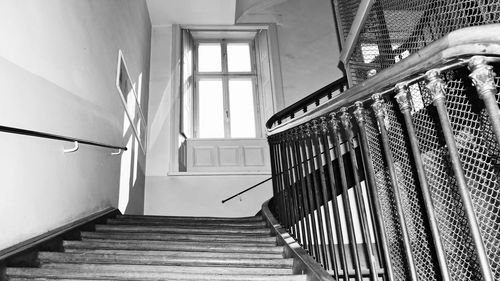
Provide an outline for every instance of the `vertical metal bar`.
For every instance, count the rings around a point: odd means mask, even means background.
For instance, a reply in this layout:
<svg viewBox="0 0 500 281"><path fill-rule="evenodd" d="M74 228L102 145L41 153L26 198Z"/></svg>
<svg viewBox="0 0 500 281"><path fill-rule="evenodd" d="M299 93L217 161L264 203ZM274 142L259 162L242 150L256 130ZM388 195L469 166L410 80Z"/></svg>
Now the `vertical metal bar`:
<svg viewBox="0 0 500 281"><path fill-rule="evenodd" d="M377 273L374 258L374 253L372 247L371 239L369 231L369 224L368 220L362 192L360 184L360 180L358 172L359 168L354 147L354 136L352 130L352 124L350 120L350 116L346 108L344 107L340 109L342 113L340 117L342 125L347 137L347 142L350 158L351 166L355 183L354 188L355 200L360 218L362 236L365 244L365 250L367 254L368 265L370 274L370 280L375 281L377 280Z"/></svg>
<svg viewBox="0 0 500 281"><path fill-rule="evenodd" d="M304 160L304 172L306 176L307 194L310 210L309 214L310 214L312 226L312 234L316 256L316 260L319 262L321 260L321 256L317 230L317 226L316 219L314 212L314 206L317 206L314 202L314 197L313 192L314 194L313 188L314 189L311 179L311 173L309 169L308 157L309 157L305 148L305 144L307 136L306 127L302 124L299 128L301 132L301 140L299 143L300 151L303 156ZM311 170L315 169L312 166Z"/></svg>
<svg viewBox="0 0 500 281"><path fill-rule="evenodd" d="M377 119L383 151L391 182L391 185L393 189L395 202L398 215L398 219L401 227L401 232L403 240L403 245L406 261L407 262L410 275L410 280L414 281L418 280L416 269L413 256L408 232L400 195L400 190L394 165L394 162L391 149L390 151L389 139L386 127L385 126L385 107L380 94L375 94L371 97L374 101L372 107L375 113Z"/></svg>
<svg viewBox="0 0 500 281"><path fill-rule="evenodd" d="M344 241L339 208L337 198L337 194L339 193L337 189L338 185L333 168L332 158L329 150L325 151L325 155L327 164L328 174L330 182L330 186L332 194L332 205L334 221L336 226L336 235L339 246L339 256L341 265L343 270L344 280L349 281L349 266L347 260L347 255L345 251L346 247ZM329 130L326 118L321 116L322 132L322 137L321 139L325 147L329 147L328 134L329 136ZM335 142L333 140L332 143L334 145Z"/></svg>
<svg viewBox="0 0 500 281"><path fill-rule="evenodd" d="M367 184L369 205L371 206L371 213L374 218L375 224L375 231L377 244L380 246L386 280L390 281L394 281L394 275L392 265L390 258L389 249L387 239L387 235L385 231L385 224L382 215L382 210L379 197L378 196L375 176L375 172L369 148L366 130L366 125L365 112L362 102L359 101L355 103L356 108L354 113L358 126L358 137L359 143L362 153L365 170L365 175Z"/></svg>
<svg viewBox="0 0 500 281"><path fill-rule="evenodd" d="M294 174L294 165L292 157L290 150L290 143L292 139L292 136L289 130L286 139L285 146L289 171L290 177L290 186L291 202L291 206L293 225L292 225L296 239L300 244L301 238L301 234L299 228L299 214L297 201L298 201L296 190L297 190L296 185L297 187L297 180Z"/></svg>
<svg viewBox="0 0 500 281"><path fill-rule="evenodd" d="M294 145L296 140L296 128L292 128L290 131L290 139L289 143L290 145L290 149L291 161L294 163L293 168L293 172L295 176L295 189L297 212L298 216L297 225L300 235L300 244L305 246L306 242L306 236L304 226L304 222L305 216L304 211L304 207L302 203L302 196L300 187L302 184L302 180L301 176L299 172L299 167L301 163L297 159L296 154L294 149Z"/></svg>
<svg viewBox="0 0 500 281"><path fill-rule="evenodd" d="M448 150L459 193L462 201L470 229L473 242L476 249L481 272L485 281L492 281L493 277L484 245L482 239L477 220L475 215L473 206L464 172L450 122L445 103L446 97L446 84L441 78L438 70L429 70L426 74L426 78L428 82L426 86L432 95L433 103L437 110L443 134Z"/></svg>
<svg viewBox="0 0 500 281"><path fill-rule="evenodd" d="M316 205L316 214L317 216L318 228L321 245L320 249L321 249L322 262L323 266L328 267L327 258L327 252L326 241L324 233L324 224L321 209L321 192L320 187L317 180L316 173L315 162L314 158L321 155L314 155L313 151L312 146L311 124L307 123L305 125L307 138L305 140L306 148L309 156L308 158L311 169L311 173L314 192L313 192Z"/></svg>
<svg viewBox="0 0 500 281"><path fill-rule="evenodd" d="M411 99L410 92L406 84L400 84L395 85L395 91L397 94L395 97L399 105L400 110L403 115L407 131L409 141L412 151L414 162L416 168L422 194L427 217L428 219L434 246L438 262L442 280L445 281L450 281L450 275L443 246L438 224L434 210L433 202L429 188L424 166L422 159L418 141L412 119L410 110L411 106Z"/></svg>
<svg viewBox="0 0 500 281"><path fill-rule="evenodd" d="M325 216L327 235L329 245L328 249L331 267L334 271L335 279L338 280L338 266L336 258L336 253L334 240L333 235L332 226L332 222L329 209L328 200L328 193L322 160L322 156L320 142L320 129L318 120L313 120L312 123L313 124L312 128L314 135L312 139L312 147L315 151L314 153L317 155L316 160L316 164L319 169L321 190L323 203L323 212ZM329 152L328 145L323 145L323 151L325 154ZM326 121L323 120L325 124L326 127Z"/></svg>
<svg viewBox="0 0 500 281"><path fill-rule="evenodd" d="M302 161L300 152L297 148L298 143L300 138L299 133L300 133L298 128L293 129L293 143L291 147L293 156L296 163L297 176L299 180L301 203L300 201L301 206L303 222L302 227L304 242L303 246L308 251L311 256L315 256L314 255L311 239L309 213L309 207L307 201L307 195L305 178L303 172L302 165Z"/></svg>
<svg viewBox="0 0 500 281"><path fill-rule="evenodd" d="M268 140L270 149L270 154L271 166L272 174L273 194L273 199L275 210L279 215L279 211L281 207L279 204L279 196L277 179L278 177L278 173L277 168L275 163L276 163L275 147L274 142L272 137L271 136Z"/></svg>
<svg viewBox="0 0 500 281"><path fill-rule="evenodd" d="M294 238L298 238L297 233L295 227L296 218L295 217L295 210L293 194L293 176L291 173L291 169L289 160L290 160L287 147L288 141L288 133L285 133L284 136L283 148L283 152L284 168L286 172L288 184L286 186L287 194L287 200L288 210L290 221L289 228L290 232Z"/></svg>
<svg viewBox="0 0 500 281"><path fill-rule="evenodd" d="M479 96L483 101L488 114L497 143L497 147L500 147L500 110L496 99L497 91L494 79L496 75L493 71L493 67L486 63L486 58L482 56L473 56L469 62L469 68L471 71L470 77L476 87Z"/></svg>
<svg viewBox="0 0 500 281"><path fill-rule="evenodd" d="M288 171L287 171L284 151L283 144L284 140L280 140L279 144L280 150L280 158L281 162L282 178L283 182L282 183L282 189L284 208L283 207L285 222L285 228L290 230L291 222L289 207L289 201L287 189L289 185L288 175Z"/></svg>
<svg viewBox="0 0 500 281"><path fill-rule="evenodd" d="M335 150L340 171L341 182L342 192L342 198L346 220L346 223L350 247L352 261L354 266L355 274L355 280L360 281L362 280L360 260L359 259L359 254L357 248L357 243L354 228L350 200L348 192L349 187L348 186L345 168L344 161L340 146L341 138L339 128L340 127L339 122L335 117L335 113L330 113L331 119L332 131L334 142Z"/></svg>

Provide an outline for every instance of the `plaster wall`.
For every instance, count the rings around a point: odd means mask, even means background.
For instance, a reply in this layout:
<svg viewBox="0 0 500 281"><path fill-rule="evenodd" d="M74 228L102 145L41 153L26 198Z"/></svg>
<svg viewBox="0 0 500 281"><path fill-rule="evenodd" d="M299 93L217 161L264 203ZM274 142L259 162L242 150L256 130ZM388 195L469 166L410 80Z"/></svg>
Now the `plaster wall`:
<svg viewBox="0 0 500 281"><path fill-rule="evenodd" d="M223 204L220 201L269 177L269 175L167 175L174 160L170 154L170 141L179 129L178 119L174 114L175 108L179 103L179 92L173 91L176 74L179 70L179 61L172 62L172 53L177 50L172 48L173 26L155 26L152 31L149 121L148 150L146 181L145 214L152 215L222 216L248 216L256 214L264 200L272 197L272 189L270 181L240 197Z"/></svg>
<svg viewBox="0 0 500 281"><path fill-rule="evenodd" d="M268 175L238 175L194 176L168 175L169 165L177 160L170 155L170 142L178 130L179 121L174 113L179 101L179 94L175 82L179 68L179 61L172 62L172 52L178 51L172 48L173 28L169 26L154 26L152 38L149 123L150 125L146 180L145 213L159 215L226 216L244 216L253 215L259 210L262 203L272 196L272 186L270 181L235 200L221 205L221 200L270 176ZM334 21L329 0L267 0L261 1L243 0L236 3L237 23L277 23L277 29L284 94L284 106L287 106L342 76L337 66L339 52L335 37ZM277 109L282 109L283 104L279 104Z"/></svg>
<svg viewBox="0 0 500 281"><path fill-rule="evenodd" d="M265 0L261 1L249 0L239 0L236 10L241 14L235 22L240 23L256 23L269 22L276 23L277 27L284 95L284 107L288 106L337 79L343 76L342 72L338 67L339 48L336 36L336 29L330 0Z"/></svg>
<svg viewBox="0 0 500 281"><path fill-rule="evenodd" d="M134 83L141 72L144 81L149 81L150 21L145 1L123 0L98 1L54 0L41 1L33 0L0 0L0 73L2 80L0 111L0 125L38 131L89 140L120 146L129 145L129 152L120 156L111 156L112 150L83 145L74 153L63 154L63 149L73 147L72 143L9 133L0 131L0 167L2 171L0 205L0 223L2 227L0 245L2 249L108 207L117 207L120 194L120 173L125 170L135 169L126 183L127 204L122 210L133 213L143 213L145 156L137 148L124 117L123 108L115 85L118 50L122 49ZM148 83L141 83L142 103L147 114ZM121 157L131 162L124 166Z"/></svg>

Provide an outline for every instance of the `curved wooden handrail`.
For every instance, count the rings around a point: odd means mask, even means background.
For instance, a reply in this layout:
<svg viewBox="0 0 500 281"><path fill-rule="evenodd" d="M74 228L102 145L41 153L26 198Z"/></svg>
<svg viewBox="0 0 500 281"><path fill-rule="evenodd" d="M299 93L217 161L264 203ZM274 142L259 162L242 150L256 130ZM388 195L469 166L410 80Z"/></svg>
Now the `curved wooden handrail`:
<svg viewBox="0 0 500 281"><path fill-rule="evenodd" d="M271 116L269 120L266 122L266 126L268 129L272 128L275 123L281 123L281 120L285 119L308 107L310 105L317 102L321 99L327 96L333 94L331 93L338 90L341 92L345 91L347 84L347 77L342 77L316 91L313 93L300 100Z"/></svg>
<svg viewBox="0 0 500 281"><path fill-rule="evenodd" d="M360 100L368 99L372 93L392 90L395 84L402 81L406 81L423 75L428 70L442 65L441 69L449 67L450 64L467 64L467 59L461 60L461 58L467 58L474 55L493 55L500 56L500 24L491 24L489 25L469 27L454 31L414 53L402 61L359 84L347 90L340 95L332 98L323 104L300 116L290 120L272 128L268 128L268 135L276 134L312 120L333 110Z"/></svg>

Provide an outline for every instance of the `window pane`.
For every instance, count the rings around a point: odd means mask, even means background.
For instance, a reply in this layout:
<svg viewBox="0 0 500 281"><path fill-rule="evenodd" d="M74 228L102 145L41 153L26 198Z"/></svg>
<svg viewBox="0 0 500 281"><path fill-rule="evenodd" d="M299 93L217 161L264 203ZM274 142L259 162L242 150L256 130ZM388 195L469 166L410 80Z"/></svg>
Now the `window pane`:
<svg viewBox="0 0 500 281"><path fill-rule="evenodd" d="M204 44L199 44L198 49L198 68L200 72L219 72L222 70L221 65L221 45L218 43L202 43Z"/></svg>
<svg viewBox="0 0 500 281"><path fill-rule="evenodd" d="M250 48L248 43L231 43L227 45L228 65L228 72L250 72L251 70Z"/></svg>
<svg viewBox="0 0 500 281"><path fill-rule="evenodd" d="M199 80L199 123L198 129L200 138L224 138L224 121L223 98L223 89L221 80Z"/></svg>
<svg viewBox="0 0 500 281"><path fill-rule="evenodd" d="M255 118L255 108L253 94L253 84L251 79L231 79L229 82L229 94L231 133L231 137L235 138L256 137Z"/></svg>

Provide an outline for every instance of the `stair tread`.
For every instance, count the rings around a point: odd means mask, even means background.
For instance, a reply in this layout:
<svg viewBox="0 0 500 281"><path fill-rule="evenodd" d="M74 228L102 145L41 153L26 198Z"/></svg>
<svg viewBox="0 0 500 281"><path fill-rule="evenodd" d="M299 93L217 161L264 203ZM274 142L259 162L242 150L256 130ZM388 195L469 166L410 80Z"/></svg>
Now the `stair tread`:
<svg viewBox="0 0 500 281"><path fill-rule="evenodd" d="M234 266L228 267L206 266L188 266L154 265L139 265L103 264L85 264L49 263L43 263L40 268L44 269L48 269L50 268L55 269L77 271L108 272L147 272L170 273L193 273L216 274L222 275L227 274L256 275L280 275L293 273L290 268L271 268L249 267L240 267Z"/></svg>
<svg viewBox="0 0 500 281"><path fill-rule="evenodd" d="M116 217L117 219L124 218L136 218L144 220L169 220L192 221L221 221L225 222L232 221L238 222L245 221L263 221L262 217L258 216L240 217L206 217L184 216L167 216L145 215L117 215Z"/></svg>
<svg viewBox="0 0 500 281"><path fill-rule="evenodd" d="M128 242L123 240L120 242L105 242L83 241L64 241L63 244L64 248L96 249L119 249L142 250L167 250L190 251L199 251L242 252L249 252L280 253L284 250L282 246L264 246L260 247L250 246L245 247L240 245L236 246L214 245L203 245L187 244L183 245L175 244L161 243L135 242Z"/></svg>
<svg viewBox="0 0 500 281"><path fill-rule="evenodd" d="M291 268L293 261L292 259L275 258L273 259L258 259L238 258L234 257L230 258L225 258L221 257L216 259L209 257L195 257L149 256L101 254L75 253L43 252L39 252L39 258L41 263L81 263L104 264L127 264L162 265L205 266L228 266L251 267Z"/></svg>
<svg viewBox="0 0 500 281"><path fill-rule="evenodd" d="M101 272L73 271L61 272L55 269L27 268L7 268L6 272L10 281L33 280L52 280L65 281L88 280L164 280L168 281L183 280L206 280L229 281L306 281L306 275L294 275L290 274L274 275L242 275L228 274L224 275L210 274L184 273L169 273L168 275L164 273L157 273L133 272L129 273L121 272Z"/></svg>
<svg viewBox="0 0 500 281"><path fill-rule="evenodd" d="M196 257L219 258L239 258L237 257L245 258L264 259L283 258L283 253L255 253L233 252L207 252L185 251L165 251L157 250L153 251L129 250L111 250L99 249L95 250L77 249L66 249L66 253L80 253L97 254L120 255L130 255L153 256L178 257Z"/></svg>
<svg viewBox="0 0 500 281"><path fill-rule="evenodd" d="M159 241L164 240L175 241L222 241L227 242L250 243L257 243L255 242L270 244L276 244L276 238L271 236L257 236L253 237L234 235L209 235L164 233L136 232L81 232L82 238L120 239L129 240L155 240Z"/></svg>
<svg viewBox="0 0 500 281"><path fill-rule="evenodd" d="M112 225L156 225L195 226L203 226L210 227L208 226L219 227L237 227L244 228L261 227L265 227L266 225L264 221L235 222L227 221L229 222L206 221L191 221L171 220L153 219L147 220L131 218L121 218L119 219L107 219L107 224Z"/></svg>
<svg viewBox="0 0 500 281"><path fill-rule="evenodd" d="M274 244L255 242L251 242L241 243L237 241L198 241L190 240L186 241L166 240L148 240L126 239L116 239L108 238L104 239L100 238L82 238L81 242L88 242L111 243L121 243L134 244L141 243L139 244L158 245L188 245L193 246L195 245L211 247L218 247L223 245L228 246L254 247L277 247L275 243Z"/></svg>
<svg viewBox="0 0 500 281"><path fill-rule="evenodd" d="M194 233L221 234L231 234L250 235L248 236L257 235L265 235L270 236L270 230L267 228L249 229L227 228L208 228L196 227L190 228L186 227L164 226L147 226L125 225L96 225L96 231L106 231L129 232L133 232L172 233L183 233L190 234Z"/></svg>

